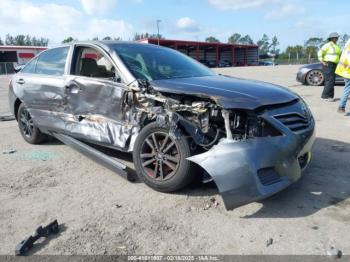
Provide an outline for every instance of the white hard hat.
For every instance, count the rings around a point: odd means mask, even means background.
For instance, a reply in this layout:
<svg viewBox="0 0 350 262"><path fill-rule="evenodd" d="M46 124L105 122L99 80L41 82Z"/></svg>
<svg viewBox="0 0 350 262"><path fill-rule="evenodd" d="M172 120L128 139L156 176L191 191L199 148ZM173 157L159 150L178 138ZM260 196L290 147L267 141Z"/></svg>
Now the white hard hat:
<svg viewBox="0 0 350 262"><path fill-rule="evenodd" d="M337 32L335 32L331 33L328 37L328 39L337 38L341 37L340 36Z"/></svg>

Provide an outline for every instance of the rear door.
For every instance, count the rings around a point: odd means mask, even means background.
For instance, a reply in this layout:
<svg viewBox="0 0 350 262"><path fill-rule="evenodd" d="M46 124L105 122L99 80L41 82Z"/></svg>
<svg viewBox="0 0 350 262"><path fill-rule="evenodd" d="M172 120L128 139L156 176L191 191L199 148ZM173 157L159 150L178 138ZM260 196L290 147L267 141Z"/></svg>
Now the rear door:
<svg viewBox="0 0 350 262"><path fill-rule="evenodd" d="M36 125L42 129L52 131L57 130L61 131L65 129L64 120L65 119L64 112L66 100L64 96L65 94L65 85L67 77L66 73L67 67L67 60L70 50L70 46L65 46L47 50L43 52L36 58L26 65L16 77L15 84L21 86L22 90L22 95L21 99L27 107L33 118Z"/></svg>
<svg viewBox="0 0 350 262"><path fill-rule="evenodd" d="M112 60L106 52L100 48L95 46L77 45L74 49L71 67L71 75L66 87L66 91L67 103L66 112L72 115L72 120L66 123L66 131L71 135L88 141L106 145L118 147L122 149L126 148L128 144L128 139L134 128L125 126L125 113L126 109L124 105L125 97L129 90L127 86L121 82L120 74Z"/></svg>

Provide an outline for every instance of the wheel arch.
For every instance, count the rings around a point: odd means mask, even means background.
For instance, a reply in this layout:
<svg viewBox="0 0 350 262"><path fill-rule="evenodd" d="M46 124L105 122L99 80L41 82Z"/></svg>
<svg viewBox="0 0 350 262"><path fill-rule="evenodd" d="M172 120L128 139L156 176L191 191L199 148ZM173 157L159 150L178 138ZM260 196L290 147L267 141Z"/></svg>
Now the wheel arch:
<svg viewBox="0 0 350 262"><path fill-rule="evenodd" d="M22 103L22 102L18 97L15 101L14 106L14 115L16 119L17 121L18 119L18 112L19 108Z"/></svg>

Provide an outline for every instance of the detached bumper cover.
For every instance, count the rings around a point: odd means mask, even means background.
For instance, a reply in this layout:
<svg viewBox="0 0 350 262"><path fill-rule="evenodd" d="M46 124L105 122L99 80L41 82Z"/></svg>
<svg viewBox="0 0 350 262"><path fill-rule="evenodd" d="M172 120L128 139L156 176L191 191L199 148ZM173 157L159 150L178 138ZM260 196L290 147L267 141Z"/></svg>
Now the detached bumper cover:
<svg viewBox="0 0 350 262"><path fill-rule="evenodd" d="M202 167L210 174L217 186L223 198L226 209L233 209L239 206L266 198L284 189L300 178L303 170L310 161L311 152L315 137L315 126L313 118L310 117L310 126L302 132L296 133L284 126L271 116L264 116L273 124L283 130L285 135L273 137L265 137L249 139L242 141L224 140L210 150L202 154L193 156L187 159Z"/></svg>

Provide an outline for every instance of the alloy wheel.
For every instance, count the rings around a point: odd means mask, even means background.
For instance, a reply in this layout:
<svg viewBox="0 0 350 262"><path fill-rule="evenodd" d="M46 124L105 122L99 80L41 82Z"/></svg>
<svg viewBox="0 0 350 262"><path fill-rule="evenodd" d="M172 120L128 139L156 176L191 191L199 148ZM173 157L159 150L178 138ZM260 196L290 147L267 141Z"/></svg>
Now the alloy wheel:
<svg viewBox="0 0 350 262"><path fill-rule="evenodd" d="M24 135L29 138L32 137L32 136L34 132L34 123L32 118L27 109L23 109L21 112L20 116L20 120L22 129Z"/></svg>
<svg viewBox="0 0 350 262"><path fill-rule="evenodd" d="M140 155L143 171L150 177L158 181L162 181L167 180L174 176L179 166L180 162L180 152L177 145L176 141L166 133L161 131L151 133L144 141L142 145Z"/></svg>
<svg viewBox="0 0 350 262"><path fill-rule="evenodd" d="M310 85L317 86L321 85L323 83L324 79L323 73L321 71L317 70L312 70L307 76L307 81Z"/></svg>

